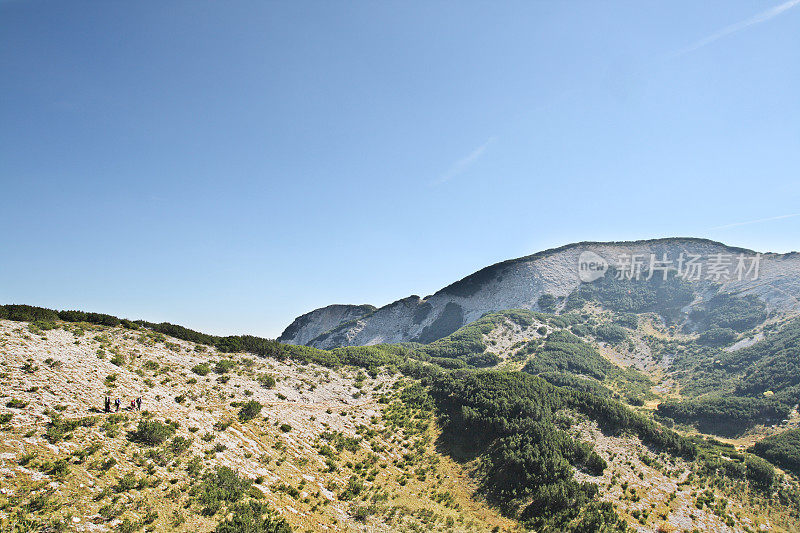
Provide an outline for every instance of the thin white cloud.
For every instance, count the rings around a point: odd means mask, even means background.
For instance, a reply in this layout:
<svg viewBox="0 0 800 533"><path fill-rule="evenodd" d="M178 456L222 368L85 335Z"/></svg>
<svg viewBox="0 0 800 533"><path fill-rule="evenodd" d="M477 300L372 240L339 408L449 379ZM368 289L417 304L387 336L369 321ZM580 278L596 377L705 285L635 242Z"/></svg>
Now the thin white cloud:
<svg viewBox="0 0 800 533"><path fill-rule="evenodd" d="M790 0L765 11L757 14L745 20L732 24L680 50L674 53L673 56L679 56L696 50L724 37L742 30L759 23L765 22L779 15L800 4L800 0Z"/></svg>
<svg viewBox="0 0 800 533"><path fill-rule="evenodd" d="M474 150L468 155L452 164L448 170L431 183L434 185L438 185L448 181L457 176L465 171L481 157L486 150L497 138L493 136Z"/></svg>
<svg viewBox="0 0 800 533"><path fill-rule="evenodd" d="M717 230L743 226L765 222L778 220L796 217L800 216L800 213L796 213L794 214L789 214L777 216L754 220L734 223L724 225L711 228L713 230Z"/></svg>

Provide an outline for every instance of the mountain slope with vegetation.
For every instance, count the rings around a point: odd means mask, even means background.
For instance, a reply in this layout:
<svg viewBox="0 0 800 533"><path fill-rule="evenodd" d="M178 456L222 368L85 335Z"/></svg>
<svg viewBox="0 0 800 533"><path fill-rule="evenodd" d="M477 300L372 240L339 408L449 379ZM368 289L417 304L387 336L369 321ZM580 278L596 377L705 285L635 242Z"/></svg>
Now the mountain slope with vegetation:
<svg viewBox="0 0 800 533"><path fill-rule="evenodd" d="M394 396L403 385L401 375L338 364L326 366L289 358L256 357L245 353L228 353L147 330L64 322L47 329L27 322L0 321L2 441L0 445L0 530L38 531L43 526L76 530L239 531L238 524L256 520L273 525L252 531L363 530L426 530L434 524L478 532L497 527L513 532L515 525L472 497L473 485L464 469L435 450L436 430L428 415L417 417ZM103 413L105 395L122 399L122 409ZM129 408L131 398L143 397L142 410Z"/></svg>
<svg viewBox="0 0 800 533"><path fill-rule="evenodd" d="M25 531L43 528L83 530L272 531L397 531L523 531L656 531L677 523L684 530L757 531L767 524L775 531L796 531L800 501L790 436L770 439L748 450L682 431L677 420L651 414L660 401L692 401L679 395L683 385L658 360L674 347L693 347L693 358L709 348L697 345L698 332L676 333L651 312L638 315L612 310L590 301L562 315L515 310L492 313L435 342L317 349L248 336L218 337L173 325L119 319L108 315L0 305L0 425L1 527ZM776 325L765 336L779 361L791 335ZM105 395L124 399L120 412L102 412ZM135 397L143 397L142 410L129 406ZM676 432L659 423L676 422Z"/></svg>
<svg viewBox="0 0 800 533"><path fill-rule="evenodd" d="M800 254L760 254L757 278L733 276L729 279L719 279L704 272L698 279L684 282L673 277L659 283L659 276L653 276L648 282L616 283L609 273L597 283L582 285L578 275L578 260L582 252L595 253L611 262L621 257L640 257L646 271L651 254L657 258L670 257L675 269L680 256L697 255L706 258L722 255L728 258L733 273L739 255L750 261L756 257L756 252L727 246L718 242L692 238L670 238L644 241L599 243L595 242L577 243L489 266L426 297L411 296L357 316L349 316L333 326L324 308L299 317L280 337L281 342L327 348L349 345L412 342L428 343L444 337L489 313L518 308L547 312L575 309L587 302L600 301L610 309L639 313L651 311L659 313L670 323L679 323L687 318L697 321L696 327L706 328L710 324L741 331L760 316L742 316L736 325L714 313L714 308L733 309L733 302L722 302L727 297L741 298L742 312L754 302L762 314L790 314L800 312ZM716 294L722 295L718 301L708 301ZM313 320L314 312L326 320Z"/></svg>

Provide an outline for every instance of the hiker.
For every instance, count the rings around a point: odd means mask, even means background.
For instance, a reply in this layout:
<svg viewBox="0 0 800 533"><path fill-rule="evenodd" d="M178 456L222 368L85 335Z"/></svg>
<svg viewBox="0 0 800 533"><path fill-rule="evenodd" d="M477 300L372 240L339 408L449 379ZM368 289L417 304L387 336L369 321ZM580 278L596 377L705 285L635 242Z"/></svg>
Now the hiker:
<svg viewBox="0 0 800 533"><path fill-rule="evenodd" d="M120 412L119 411L121 404L120 399L118 398L115 399L115 404L116 412Z"/></svg>
<svg viewBox="0 0 800 533"><path fill-rule="evenodd" d="M137 409L140 410L141 410L142 399L143 398L139 397L136 399Z"/></svg>
<svg viewBox="0 0 800 533"><path fill-rule="evenodd" d="M135 410L135 399L132 399L130 405L130 409L131 411Z"/></svg>
<svg viewBox="0 0 800 533"><path fill-rule="evenodd" d="M110 397L106 396L105 396L104 403L104 412L108 413L111 409L111 402Z"/></svg>

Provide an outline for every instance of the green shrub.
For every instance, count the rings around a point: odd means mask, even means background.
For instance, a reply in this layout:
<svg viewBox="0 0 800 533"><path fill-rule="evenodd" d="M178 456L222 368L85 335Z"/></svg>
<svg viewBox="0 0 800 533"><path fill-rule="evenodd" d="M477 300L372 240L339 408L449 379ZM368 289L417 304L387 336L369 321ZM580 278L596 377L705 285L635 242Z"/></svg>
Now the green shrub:
<svg viewBox="0 0 800 533"><path fill-rule="evenodd" d="M699 336L697 342L703 345L710 346L725 346L735 341L738 335L735 331L729 328L722 328L716 327L706 331Z"/></svg>
<svg viewBox="0 0 800 533"><path fill-rule="evenodd" d="M221 420L215 423L213 427L218 431L224 431L233 424L234 420L232 418L228 418L228 419Z"/></svg>
<svg viewBox="0 0 800 533"><path fill-rule="evenodd" d="M153 420L140 420L136 430L128 433L128 439L134 442L150 446L159 445L168 439L175 431L175 426L166 424Z"/></svg>
<svg viewBox="0 0 800 533"><path fill-rule="evenodd" d="M695 308L691 314L692 320L700 324L703 329L719 328L724 329L730 329L740 332L750 329L762 322L767 318L766 306L765 302L755 295L747 295L741 298L724 293L715 296L706 303Z"/></svg>
<svg viewBox="0 0 800 533"><path fill-rule="evenodd" d="M101 507L98 511L100 515L108 520L110 520L118 516L124 512L124 508L121 506L115 506L112 504L108 504Z"/></svg>
<svg viewBox="0 0 800 533"><path fill-rule="evenodd" d="M748 456L745 462L746 466L746 474L756 487L767 490L773 485L775 478L775 470L768 462L758 457Z"/></svg>
<svg viewBox="0 0 800 533"><path fill-rule="evenodd" d="M31 461L37 457L37 456L36 452L30 452L20 456L18 459L18 463L23 466L26 466Z"/></svg>
<svg viewBox="0 0 800 533"><path fill-rule="evenodd" d="M635 406L640 406L638 407L644 406L645 403L643 398L639 396L631 395L630 394L626 396L625 400L626 400L628 404Z"/></svg>
<svg viewBox="0 0 800 533"><path fill-rule="evenodd" d="M607 373L615 371L615 367L605 359L590 345L568 331L564 330L552 332L541 346L538 339L527 343L520 351L521 355L535 354L537 356L530 359L523 369L526 372L533 374L556 372L566 372L576 374L584 374L600 380L605 379Z"/></svg>
<svg viewBox="0 0 800 533"><path fill-rule="evenodd" d="M258 376L258 380L261 385L265 388L271 389L276 386L276 381L274 377L270 374L265 373Z"/></svg>
<svg viewBox="0 0 800 533"><path fill-rule="evenodd" d="M186 468L187 475L192 478L199 476L202 472L203 468L202 464L202 460L199 456L195 456L190 459L187 463Z"/></svg>
<svg viewBox="0 0 800 533"><path fill-rule="evenodd" d="M21 368L24 372L32 374L36 372L36 371L40 368L31 361L29 361L24 363L21 367Z"/></svg>
<svg viewBox="0 0 800 533"><path fill-rule="evenodd" d="M638 329L638 315L631 313L621 313L614 316L613 322L614 324L634 330Z"/></svg>
<svg viewBox="0 0 800 533"><path fill-rule="evenodd" d="M232 360L228 359L222 359L215 364L214 368L214 372L218 374L225 374L236 366L236 362Z"/></svg>
<svg viewBox="0 0 800 533"><path fill-rule="evenodd" d="M127 492L136 488L140 484L136 477L133 473L127 473L120 478L119 478L115 487L114 486L114 490L119 493Z"/></svg>
<svg viewBox="0 0 800 533"><path fill-rule="evenodd" d="M238 413L238 417L241 422L246 422L258 416L261 411L263 407L262 404L254 400L250 400L243 405L240 409Z"/></svg>
<svg viewBox="0 0 800 533"><path fill-rule="evenodd" d="M610 344L618 344L624 341L627 337L627 333L625 329L620 326L613 324L602 324L596 327L595 333L598 339L609 343Z"/></svg>
<svg viewBox="0 0 800 533"><path fill-rule="evenodd" d="M587 457L584 464L586 468L587 472L594 476L600 476L607 467L608 466L606 461L594 451L592 450Z"/></svg>
<svg viewBox="0 0 800 533"><path fill-rule="evenodd" d="M593 333L593 329L589 326L585 324L578 324L571 326L570 331L574 334L579 337L585 338Z"/></svg>
<svg viewBox="0 0 800 533"><path fill-rule="evenodd" d="M537 303L539 308L543 311L549 313L554 313L558 302L557 298L551 294L545 293L538 298Z"/></svg>
<svg viewBox="0 0 800 533"><path fill-rule="evenodd" d="M205 376L210 373L211 369L208 363L201 363L194 366L191 370L196 374L201 376Z"/></svg>
<svg viewBox="0 0 800 533"><path fill-rule="evenodd" d="M349 479L345 488L339 493L338 498L344 501L348 501L354 498L360 494L364 490L364 485L362 481L355 476L353 476Z"/></svg>
<svg viewBox="0 0 800 533"><path fill-rule="evenodd" d="M241 499L249 490L252 485L252 481L238 476L234 470L225 466L218 466L214 471L206 474L202 483L192 490L199 504L203 507L202 514L210 517L220 510L223 503L232 503Z"/></svg>
<svg viewBox="0 0 800 533"><path fill-rule="evenodd" d="M78 419L65 419L55 412L50 412L51 419L47 426L45 433L45 438L51 443L56 443L69 438L72 431L81 426L86 427L94 425L98 420L93 417L86 417Z"/></svg>
<svg viewBox="0 0 800 533"><path fill-rule="evenodd" d="M12 399L6 402L6 407L10 408L21 409L27 406L28 402L24 401L14 398L12 398Z"/></svg>
<svg viewBox="0 0 800 533"><path fill-rule="evenodd" d="M69 471L69 465L67 461L63 459L58 459L52 462L46 462L41 465L41 469L47 474L51 476L59 478L63 478Z"/></svg>
<svg viewBox="0 0 800 533"><path fill-rule="evenodd" d="M179 436L175 436L169 444L169 450L175 455L179 455L183 453L188 450L194 440Z"/></svg>
<svg viewBox="0 0 800 533"><path fill-rule="evenodd" d="M138 530L142 528L143 524L139 523L138 521L134 521L127 517L125 517L122 521L117 527L120 533L134 533Z"/></svg>
<svg viewBox="0 0 800 533"><path fill-rule="evenodd" d="M41 511L50 506L52 502L47 494L43 493L39 493L32 496L28 503L25 505L26 511L33 513Z"/></svg>
<svg viewBox="0 0 800 533"><path fill-rule="evenodd" d="M108 470L117 464L117 460L115 458L111 457L102 461L98 466L101 471L106 471Z"/></svg>
<svg viewBox="0 0 800 533"><path fill-rule="evenodd" d="M323 439L329 441L339 452L346 450L355 453L360 449L360 440L355 437L349 437L340 432L331 432L325 431L319 436Z"/></svg>
<svg viewBox="0 0 800 533"><path fill-rule="evenodd" d="M247 502L239 503L234 506L232 514L219 524L214 533L291 533L292 529L286 521L269 508L267 504L253 500L248 500Z"/></svg>

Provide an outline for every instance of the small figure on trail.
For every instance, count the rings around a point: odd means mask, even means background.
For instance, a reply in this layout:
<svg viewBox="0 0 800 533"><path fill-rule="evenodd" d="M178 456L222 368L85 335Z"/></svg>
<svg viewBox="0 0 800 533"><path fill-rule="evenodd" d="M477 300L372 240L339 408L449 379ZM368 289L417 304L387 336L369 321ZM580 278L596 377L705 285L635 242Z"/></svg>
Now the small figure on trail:
<svg viewBox="0 0 800 533"><path fill-rule="evenodd" d="M114 403L115 403L116 412L118 412L120 408L121 404L120 399L118 398L116 398Z"/></svg>
<svg viewBox="0 0 800 533"><path fill-rule="evenodd" d="M140 397L139 396L136 400L137 409L140 410L141 410L142 398Z"/></svg>
<svg viewBox="0 0 800 533"><path fill-rule="evenodd" d="M104 403L104 412L110 412L111 408L111 400L109 396L105 396Z"/></svg>
<svg viewBox="0 0 800 533"><path fill-rule="evenodd" d="M130 410L135 410L136 406L135 401L135 399L132 399L130 405Z"/></svg>

